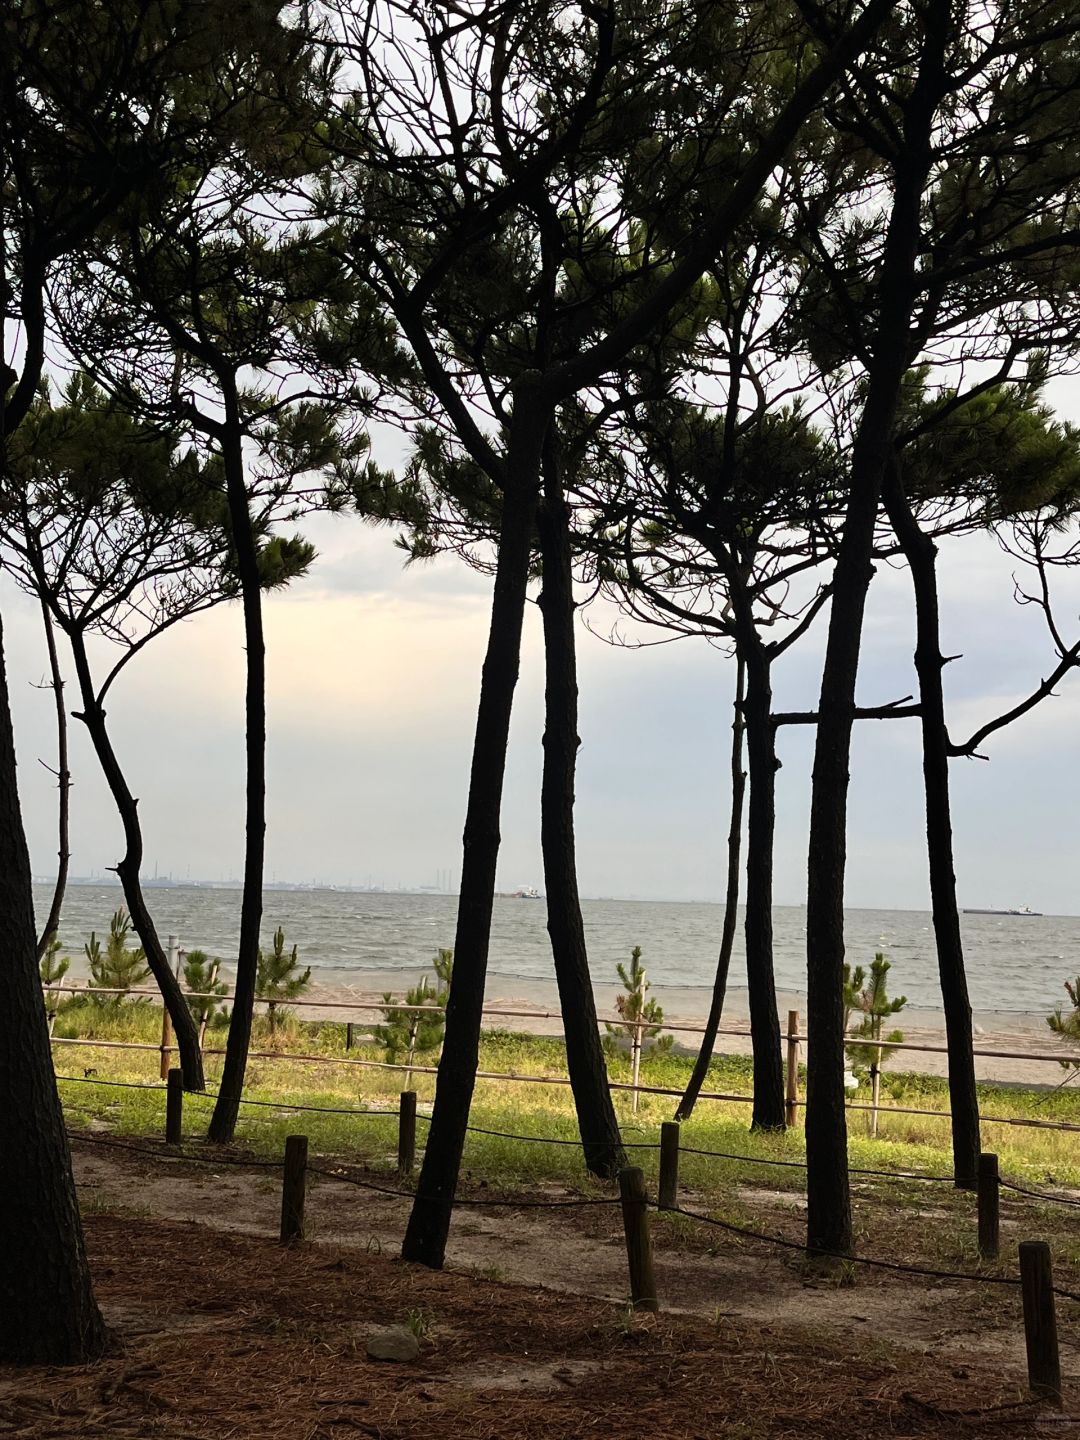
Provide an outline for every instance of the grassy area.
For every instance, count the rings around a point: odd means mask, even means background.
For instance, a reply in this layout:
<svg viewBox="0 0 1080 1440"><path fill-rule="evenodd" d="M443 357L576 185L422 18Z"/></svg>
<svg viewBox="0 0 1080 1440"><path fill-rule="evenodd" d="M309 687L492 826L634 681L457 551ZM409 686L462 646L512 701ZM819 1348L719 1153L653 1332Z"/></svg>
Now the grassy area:
<svg viewBox="0 0 1080 1440"><path fill-rule="evenodd" d="M300 1021L290 1016L277 1036L271 1036L262 1018L256 1024L255 1048L260 1054L249 1063L246 1096L260 1105L244 1105L237 1139L259 1155L279 1155L285 1135L301 1127L297 1115L271 1106L304 1105L368 1110L395 1109L403 1073L347 1062L384 1060L383 1050L370 1042L345 1051L345 1024ZM721 1151L749 1159L728 1161L683 1154L680 1174L687 1187L709 1191L738 1182L781 1190L803 1188L803 1171L752 1163L754 1159L799 1161L805 1156L801 1129L781 1135L750 1133L748 1104L727 1100L700 1102L691 1121L682 1127L682 1148ZM870 1140L864 1111L848 1115L851 1166L868 1169L911 1169L948 1175L950 1166L947 1088L942 1079L887 1071L882 1086L883 1105L940 1111L942 1117L881 1114L878 1139ZM159 1058L155 1052L59 1044L55 1047L56 1071L76 1078L60 1085L73 1122L93 1116L123 1134L161 1134L165 1101L161 1093L113 1088L95 1081L156 1082ZM507 1080L479 1080L471 1119L475 1128L573 1141L577 1136L569 1087ZM999 1153L1002 1174L1024 1185L1080 1185L1080 1150L1076 1133L985 1124L983 1146ZM584 1177L576 1145L537 1145L474 1132L470 1134L464 1164L475 1175L503 1185L542 1180L579 1184ZM306 1113L301 1121L314 1152L385 1166L396 1152L395 1119ZM57 1040L92 1038L156 1045L160 1040L161 1012L144 1003L101 1007L82 1001L66 1006L55 1023ZM487 1030L481 1042L480 1069L516 1076L566 1076L562 1040ZM980 1095L984 1114L1080 1122L1080 1096L1073 1087L1039 1092L1017 1086L982 1085ZM671 1117L672 1097L643 1095L636 1116L628 1094L618 1093L615 1100L627 1143L657 1144L660 1122ZM716 1057L704 1088L735 1096L750 1096L752 1067L747 1057ZM681 1091L692 1064L688 1056L662 1051L645 1056L642 1083ZM187 1096L185 1128L190 1135L202 1133L212 1102L207 1097ZM422 1113L433 1097L434 1076L413 1073ZM629 1059L619 1053L609 1061L612 1080L629 1080ZM634 1154L647 1174L655 1174L657 1151L645 1147ZM220 1057L207 1056L207 1079L212 1090L220 1070ZM207 1048L222 1048L225 1031L209 1030ZM333 1059L333 1065L303 1060L301 1055Z"/></svg>

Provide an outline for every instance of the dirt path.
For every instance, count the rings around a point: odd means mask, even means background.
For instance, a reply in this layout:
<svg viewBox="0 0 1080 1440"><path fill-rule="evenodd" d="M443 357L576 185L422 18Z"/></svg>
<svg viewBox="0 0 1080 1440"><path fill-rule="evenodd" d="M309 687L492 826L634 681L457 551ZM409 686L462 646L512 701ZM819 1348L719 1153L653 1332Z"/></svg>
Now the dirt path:
<svg viewBox="0 0 1080 1440"><path fill-rule="evenodd" d="M950 1292L937 1292L938 1320L925 1319L924 1346L888 1344L866 1329L854 1343L848 1327L864 1324L850 1305L822 1312L813 1328L770 1312L767 1325L745 1317L748 1291L757 1307L799 1288L793 1278L741 1257L716 1256L709 1284L726 1304L710 1321L686 1315L630 1316L608 1303L578 1295L402 1265L363 1241L400 1228L381 1201L312 1192L313 1212L322 1219L321 1241L287 1250L253 1231L274 1219L276 1197L260 1175L152 1169L141 1160L79 1156L88 1245L99 1300L114 1331L114 1348L99 1364L71 1369L30 1368L0 1372L0 1435L33 1440L556 1440L593 1436L611 1440L843 1440L1076 1435L1075 1423L1029 1401L1008 1366L962 1348ZM611 1274L602 1221L592 1241L551 1210L542 1221L509 1214L499 1226L478 1223L455 1237L455 1257L502 1255L531 1271L547 1246L546 1281L575 1282ZM420 1336L419 1357L402 1366L373 1361L365 1353L373 1329L406 1323ZM664 1255L663 1285L686 1281L700 1265ZM151 1205L173 1214L197 1213L201 1223L143 1215ZM914 1315L893 1292L894 1328ZM932 1322L948 1335L949 1355L933 1349ZM335 1226L361 1244L332 1244Z"/></svg>
<svg viewBox="0 0 1080 1440"><path fill-rule="evenodd" d="M1019 1293L1011 1287L949 1282L862 1269L854 1287L807 1279L798 1255L669 1216L653 1222L658 1290L665 1311L707 1318L719 1328L749 1322L801 1333L826 1333L860 1353L884 1344L955 1365L978 1357L996 1362L1019 1380L1025 1372ZM458 1209L451 1232L447 1266L457 1273L581 1296L614 1306L626 1304L627 1282L620 1209L615 1205L580 1209ZM275 1238L281 1210L278 1171L160 1163L128 1152L76 1142L74 1149L81 1200L86 1211L195 1222L221 1232ZM307 1200L307 1229L316 1245L396 1258L407 1214L407 1201L314 1176ZM742 1191L766 1229L776 1230L802 1202L790 1193L758 1189ZM537 1196L565 1200L572 1192L552 1185L536 1189ZM941 1223L941 1212L926 1209L925 1224ZM690 1192L680 1199L689 1210L702 1202ZM1062 1325L1065 1346L1075 1343L1069 1325Z"/></svg>

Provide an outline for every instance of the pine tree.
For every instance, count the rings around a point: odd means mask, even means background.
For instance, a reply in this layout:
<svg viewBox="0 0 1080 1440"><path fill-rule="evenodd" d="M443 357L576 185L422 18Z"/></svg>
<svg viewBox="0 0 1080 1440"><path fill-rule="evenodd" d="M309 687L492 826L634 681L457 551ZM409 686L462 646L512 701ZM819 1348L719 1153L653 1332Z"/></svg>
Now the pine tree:
<svg viewBox="0 0 1080 1440"><path fill-rule="evenodd" d="M624 1024L604 1023L609 1036L616 1036L625 1031L630 1035L632 1084L632 1110L637 1113L639 1100L637 1087L639 1079L641 1058L648 1040L660 1033L664 1012L657 1001L646 997L650 986L642 960L641 946L633 946L628 967L617 961L616 970L626 993L616 997L615 1007ZM661 1046L672 1043L669 1039L658 1042Z"/></svg>
<svg viewBox="0 0 1080 1440"><path fill-rule="evenodd" d="M103 994L92 997L97 1004L118 1010L123 1001L125 993L141 985L151 975L142 946L133 950L128 948L127 941L131 928L131 921L122 906L113 914L104 951L94 931L84 948L91 974L88 986L90 990L121 992L112 994Z"/></svg>
<svg viewBox="0 0 1080 1440"><path fill-rule="evenodd" d="M1073 982L1065 981L1064 986L1072 1007L1071 1013L1064 1013L1060 1004L1056 1008L1053 1014L1047 1017L1047 1023L1052 1032L1063 1040L1075 1044L1080 1044L1080 976ZM1073 1059L1062 1059L1060 1063L1064 1069L1071 1070L1080 1069L1080 1061Z"/></svg>
<svg viewBox="0 0 1080 1440"><path fill-rule="evenodd" d="M863 966L856 966L853 972L849 963L845 961L842 969L843 1023L844 1034L847 1033L852 1012L862 1008L862 993L865 980L865 970Z"/></svg>
<svg viewBox="0 0 1080 1440"><path fill-rule="evenodd" d="M70 958L66 956L59 958L59 952L63 947L58 935L53 934L49 940L44 953L39 961L39 972L42 984L45 990L45 1003L51 1036L60 1003L59 997L52 992L54 986L58 986L68 972L70 965Z"/></svg>
<svg viewBox="0 0 1080 1440"><path fill-rule="evenodd" d="M403 1001L395 1003L392 993L384 991L383 1024L374 1028L374 1036L385 1048L388 1061L396 1064L403 1056L406 1064L405 1088L408 1088L415 1056L422 1056L441 1047L445 1029L445 1010L453 969L453 950L440 948L432 960L436 981L434 987L425 974L418 985L407 991ZM428 1013L424 1014L411 1007L428 1007Z"/></svg>
<svg viewBox="0 0 1080 1440"><path fill-rule="evenodd" d="M199 1029L199 1041L201 1046L208 1023L224 1010L212 996L227 996L229 987L226 982L219 980L220 959L211 959L203 950L195 949L187 953L183 969L184 982L189 996L188 1002L193 1018Z"/></svg>
<svg viewBox="0 0 1080 1440"><path fill-rule="evenodd" d="M260 947L258 952L255 994L257 998L267 1002L270 1033L274 1035L287 1012L280 1008L283 1002L295 999L309 987L311 976L311 966L299 973L298 948L295 944L290 952L286 952L284 929L279 926L274 935L272 951L267 955Z"/></svg>
<svg viewBox="0 0 1080 1440"><path fill-rule="evenodd" d="M906 996L890 998L887 992L887 977L892 964L878 951L870 967L869 984L862 990L864 971L858 966L851 986L852 990L861 990L856 1001L863 1014L863 1019L852 1033L871 1041L888 1043L902 1043L904 1036L898 1028L882 1036L883 1020L905 1008ZM869 1069L872 1088L870 1134L876 1137L877 1131L881 1068L891 1056L891 1052L883 1050L880 1044L849 1044L846 1049L850 1062ZM845 1002L849 996L845 985Z"/></svg>

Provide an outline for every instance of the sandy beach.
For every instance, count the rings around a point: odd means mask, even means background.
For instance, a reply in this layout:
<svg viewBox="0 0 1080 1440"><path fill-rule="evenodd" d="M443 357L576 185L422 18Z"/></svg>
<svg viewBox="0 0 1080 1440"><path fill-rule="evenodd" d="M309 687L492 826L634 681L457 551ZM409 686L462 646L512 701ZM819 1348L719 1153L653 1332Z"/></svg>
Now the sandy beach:
<svg viewBox="0 0 1080 1440"><path fill-rule="evenodd" d="M1057 1058L1071 1052L1050 1033L1044 1016L1019 1012L975 1012L973 1021L976 1049L976 1073L979 1080L1055 1088L1067 1078ZM553 984L517 979L510 985L496 978L489 987L485 1003L485 1026L538 1035L562 1035L562 1021ZM378 1021L378 1005L386 991L399 997L403 991L401 971L365 974L364 984L318 984L308 993L312 1008L302 1007L304 1018L353 1019L361 1026ZM907 1008L897 1020L908 1044L941 1048L898 1050L890 1068L938 1076L947 1074L944 1021L941 1011ZM665 1021L679 1049L696 1049L696 1031L703 1023L709 998L704 989L655 986L650 992L663 1007ZM716 1049L719 1054L750 1054L746 992L737 990L729 993ZM805 995L780 991L777 998L782 1030L786 1032L788 1012L797 1011L804 1041L800 1055L805 1060ZM596 986L597 1011L601 1019L614 1018L618 986Z"/></svg>

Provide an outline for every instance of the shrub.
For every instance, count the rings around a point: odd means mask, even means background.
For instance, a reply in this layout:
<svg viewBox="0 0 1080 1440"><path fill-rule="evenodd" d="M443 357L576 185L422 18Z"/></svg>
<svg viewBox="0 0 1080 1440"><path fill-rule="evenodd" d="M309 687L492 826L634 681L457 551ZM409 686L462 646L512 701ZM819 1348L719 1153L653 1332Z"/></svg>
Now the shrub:
<svg viewBox="0 0 1080 1440"><path fill-rule="evenodd" d="M1073 982L1065 981L1064 986L1071 1004L1071 1012L1064 1015L1060 1003L1052 1014L1046 1018L1050 1029L1063 1040L1075 1044L1080 1044L1080 976ZM1064 1069L1068 1070L1080 1068L1080 1062L1074 1059L1062 1059L1060 1063Z"/></svg>
<svg viewBox="0 0 1080 1440"><path fill-rule="evenodd" d="M63 944L54 933L39 963L39 974L45 993L45 1005L51 1034L61 1001L59 995L53 992L52 987L59 985L70 968L70 957L58 957Z"/></svg>
<svg viewBox="0 0 1080 1440"><path fill-rule="evenodd" d="M299 973L298 948L295 944L290 952L286 952L284 930L279 926L274 935L273 949L268 955L260 948L257 958L256 997L268 1003L268 1018L271 1035L275 1035L287 1012L283 1007L283 1003L297 998L309 987L311 976L310 966Z"/></svg>
<svg viewBox="0 0 1080 1440"><path fill-rule="evenodd" d="M220 960L211 958L203 951L195 949L187 953L183 969L183 978L189 997L188 1001L191 1012L202 1037L208 1024L214 1021L223 1009L213 997L228 995L228 986L226 982L219 980Z"/></svg>
<svg viewBox="0 0 1080 1440"><path fill-rule="evenodd" d="M411 1076L411 1069L415 1059L439 1048L442 1043L445 1026L445 1008L452 976L453 950L439 949L434 957L435 985L424 975L417 986L409 990L402 1001L394 1002L394 995L384 991L383 1024L374 1028L374 1037L385 1049L389 1062L397 1064L402 1058L407 1066L405 1080L406 1089ZM429 1013L422 1013L412 1007L429 1007Z"/></svg>
<svg viewBox="0 0 1080 1440"><path fill-rule="evenodd" d="M143 948L128 949L127 941L132 924L122 906L112 917L104 951L94 931L84 948L90 970L89 990L122 992L112 995L101 994L92 996L94 1003L100 1006L118 1009L122 1003L126 992L143 984L150 974Z"/></svg>

